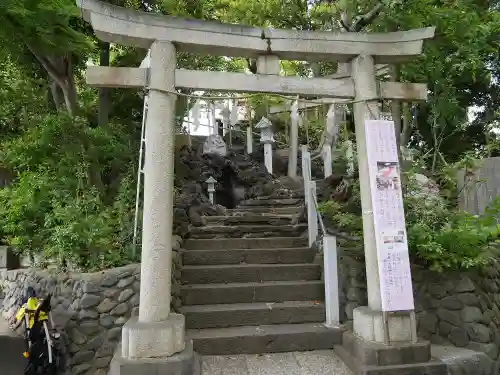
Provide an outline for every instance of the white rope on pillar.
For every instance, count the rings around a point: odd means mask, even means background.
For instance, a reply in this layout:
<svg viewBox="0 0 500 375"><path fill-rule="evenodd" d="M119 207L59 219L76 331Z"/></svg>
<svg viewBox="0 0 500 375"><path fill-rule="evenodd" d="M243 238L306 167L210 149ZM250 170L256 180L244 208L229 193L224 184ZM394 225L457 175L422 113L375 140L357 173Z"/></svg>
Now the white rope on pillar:
<svg viewBox="0 0 500 375"><path fill-rule="evenodd" d="M147 116L148 108L148 95L145 93L143 107L143 112L141 130L141 137L139 155L137 175L136 196L134 218L133 241L132 252L134 257L136 255L137 247L138 226L139 218L139 207L142 179L144 172L144 162L143 158L145 145L145 132Z"/></svg>

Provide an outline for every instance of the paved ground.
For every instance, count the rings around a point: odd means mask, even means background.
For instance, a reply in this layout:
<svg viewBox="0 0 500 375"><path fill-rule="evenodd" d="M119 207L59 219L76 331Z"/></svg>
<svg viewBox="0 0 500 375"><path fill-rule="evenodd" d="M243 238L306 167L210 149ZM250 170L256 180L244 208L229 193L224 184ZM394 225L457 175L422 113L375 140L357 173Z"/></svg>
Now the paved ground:
<svg viewBox="0 0 500 375"><path fill-rule="evenodd" d="M215 356L202 356L203 370L203 375L352 375L345 365L335 356L332 350L326 351L300 352L257 355ZM23 375L25 360L22 355L24 348L22 338L10 330L6 322L0 317L0 375Z"/></svg>
<svg viewBox="0 0 500 375"><path fill-rule="evenodd" d="M202 357L203 369L203 375L352 375L351 373L341 360L336 357L332 350L327 351L300 352L257 355L217 356L206 356Z"/></svg>
<svg viewBox="0 0 500 375"><path fill-rule="evenodd" d="M0 315L0 375L22 375L24 371L25 359L22 355L24 351L23 339L9 329L7 324Z"/></svg>

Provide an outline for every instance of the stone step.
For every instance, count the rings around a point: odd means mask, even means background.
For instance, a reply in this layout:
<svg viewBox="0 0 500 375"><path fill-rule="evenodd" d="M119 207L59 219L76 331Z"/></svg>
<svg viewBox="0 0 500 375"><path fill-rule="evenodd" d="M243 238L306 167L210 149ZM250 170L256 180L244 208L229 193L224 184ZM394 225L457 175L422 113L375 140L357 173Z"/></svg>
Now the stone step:
<svg viewBox="0 0 500 375"><path fill-rule="evenodd" d="M197 330L188 330L187 334L188 338L193 339L194 349L200 355L255 354L332 349L336 344L340 343L342 330L338 328L326 328L323 324L313 323L287 324L237 327L227 328L217 328Z"/></svg>
<svg viewBox="0 0 500 375"><path fill-rule="evenodd" d="M251 282L274 281L309 280L321 280L321 267L317 264L245 264L243 265L213 265L191 266L183 266L182 271L182 282L188 284L227 283L240 283Z"/></svg>
<svg viewBox="0 0 500 375"><path fill-rule="evenodd" d="M278 207L246 206L242 208L228 209L227 212L230 215L238 215L242 214L255 213L283 215L291 214L292 215L300 215L305 209L305 205L300 205L298 206L282 207Z"/></svg>
<svg viewBox="0 0 500 375"><path fill-rule="evenodd" d="M307 224L299 224L295 225L283 225L279 226L269 225L235 225L231 226L223 225L212 225L200 227L192 227L189 232L188 237L196 239L243 238L282 237L301 237L307 230Z"/></svg>
<svg viewBox="0 0 500 375"><path fill-rule="evenodd" d="M186 316L186 327L189 329L222 328L241 326L256 325L285 324L310 323L321 323L325 321L325 309L324 304L320 302L304 301L291 301L279 303L252 303L232 304L184 306L180 311Z"/></svg>
<svg viewBox="0 0 500 375"><path fill-rule="evenodd" d="M256 198L241 201L237 208L252 206L276 207L291 206L298 206L304 204L304 200L299 198L283 198L279 199L273 198L268 199Z"/></svg>
<svg viewBox="0 0 500 375"><path fill-rule="evenodd" d="M185 285L181 287L181 292L182 302L184 306L191 305L204 305L223 304L242 303L265 302L304 301L324 301L324 285L322 281L270 281L268 282L238 283L224 284L209 284Z"/></svg>
<svg viewBox="0 0 500 375"><path fill-rule="evenodd" d="M267 215L263 214L254 214L249 214L243 215L220 216L207 216L205 217L207 224L216 225L246 225L250 224L279 226L284 225L294 225L298 223L298 215L279 215L271 214Z"/></svg>
<svg viewBox="0 0 500 375"><path fill-rule="evenodd" d="M205 250L183 251L183 265L213 265L236 264L273 264L308 263L313 262L316 251L306 247L301 248L269 249L235 249L213 250Z"/></svg>
<svg viewBox="0 0 500 375"><path fill-rule="evenodd" d="M267 200L280 199L303 199L304 195L303 190L298 191L298 190L293 191L287 190L283 190L278 187L276 191L275 189L270 195L261 196L250 198L249 199L259 200L263 200L263 201Z"/></svg>
<svg viewBox="0 0 500 375"><path fill-rule="evenodd" d="M447 375L454 372L449 372L446 363L436 359L432 358L428 361L424 362L409 363L403 364L390 364L381 366L373 365L366 365L358 358L353 357L345 348L339 345L335 345L335 354L343 361L353 374L373 375L390 374L426 375ZM393 351L397 351L398 349L393 349ZM478 372L474 372L475 375Z"/></svg>
<svg viewBox="0 0 500 375"><path fill-rule="evenodd" d="M239 249L267 249L274 248L272 249L289 248L304 247L308 246L308 240L304 237L274 237L272 238L230 238L208 239L187 239L184 243L184 248L187 250L216 250Z"/></svg>

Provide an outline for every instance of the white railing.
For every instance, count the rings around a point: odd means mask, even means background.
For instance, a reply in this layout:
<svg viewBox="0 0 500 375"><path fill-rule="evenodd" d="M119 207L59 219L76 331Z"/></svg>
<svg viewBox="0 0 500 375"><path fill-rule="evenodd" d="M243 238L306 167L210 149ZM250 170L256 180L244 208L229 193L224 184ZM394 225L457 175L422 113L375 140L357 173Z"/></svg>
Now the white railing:
<svg viewBox="0 0 500 375"><path fill-rule="evenodd" d="M312 180L311 169L311 155L306 145L301 145L302 165L302 170L304 185L304 194L307 210L308 234L309 246L311 246L317 241L320 236L319 229L321 229L322 239L322 246L324 262L325 303L326 313L326 326L332 327L340 325L339 283L338 280L338 258L336 237L327 233L320 213L316 195L316 182Z"/></svg>

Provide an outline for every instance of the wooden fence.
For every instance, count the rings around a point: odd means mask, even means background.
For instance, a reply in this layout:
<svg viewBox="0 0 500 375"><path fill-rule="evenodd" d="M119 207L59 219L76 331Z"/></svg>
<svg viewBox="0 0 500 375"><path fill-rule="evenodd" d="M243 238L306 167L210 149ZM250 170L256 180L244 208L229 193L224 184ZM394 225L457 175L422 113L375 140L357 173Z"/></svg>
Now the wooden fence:
<svg viewBox="0 0 500 375"><path fill-rule="evenodd" d="M459 194L459 206L460 208L473 214L480 214L484 212L486 208L496 197L500 195L500 157L486 158L481 160L481 166L472 173L467 173L463 170L458 173L457 178L457 182Z"/></svg>

